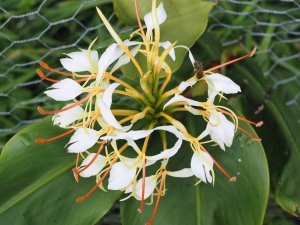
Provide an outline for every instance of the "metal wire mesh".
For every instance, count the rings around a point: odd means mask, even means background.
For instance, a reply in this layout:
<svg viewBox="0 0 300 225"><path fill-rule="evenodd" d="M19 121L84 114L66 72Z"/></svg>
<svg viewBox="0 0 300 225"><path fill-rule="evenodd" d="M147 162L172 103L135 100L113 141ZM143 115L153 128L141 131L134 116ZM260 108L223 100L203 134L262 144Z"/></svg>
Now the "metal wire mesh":
<svg viewBox="0 0 300 225"><path fill-rule="evenodd" d="M95 0L73 1L68 0L58 1L51 0L35 1L7 1L0 2L0 149L8 137L16 132L25 125L33 122L40 118L36 110L37 105L43 103L46 99L40 95L47 85L34 74L40 60L44 60L58 67L57 59L61 57L61 53L73 51L79 47L86 47L98 34L105 41L105 36L100 22L95 13L94 7L98 5L111 2L107 0ZM260 46L257 55L257 59L261 66L265 76L269 78L271 88L276 89L285 84L292 82L300 88L300 73L296 66L300 55L300 4L293 0L270 1L258 0L247 1L229 0L222 0L215 8L210 17L209 32L222 31L221 42L224 46L233 46L239 43L244 43L245 48L251 48L254 44ZM287 107L296 107L300 112L300 92L295 96L290 97L286 102ZM107 9L112 12L108 4Z"/></svg>

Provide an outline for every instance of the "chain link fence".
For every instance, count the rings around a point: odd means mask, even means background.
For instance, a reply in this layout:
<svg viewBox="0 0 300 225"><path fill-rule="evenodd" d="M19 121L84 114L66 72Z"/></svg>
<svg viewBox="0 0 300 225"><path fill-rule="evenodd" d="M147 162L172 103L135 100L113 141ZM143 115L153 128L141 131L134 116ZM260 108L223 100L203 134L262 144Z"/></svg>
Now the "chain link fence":
<svg viewBox="0 0 300 225"><path fill-rule="evenodd" d="M24 126L41 118L36 109L37 105L43 104L47 99L41 93L47 88L47 83L40 80L34 71L39 67L38 62L42 60L61 70L58 59L65 53L75 50L80 47L86 48L95 37L99 36L100 42L106 40L108 35L95 12L95 6L101 6L115 25L120 27L113 14L110 0L84 0L78 1L64 0L60 1L50 0L1 0L0 5L0 150L10 137ZM264 75L269 81L271 90L277 90L287 83L291 83L300 90L300 72L299 68L300 48L300 3L295 0L251 0L222 0L216 6L210 16L207 32L222 34L217 36L224 47L241 46L248 50L254 45L258 46L256 58L262 69ZM285 106L296 108L296 113L300 111L300 92L294 96L287 96ZM300 113L297 117L300 124Z"/></svg>

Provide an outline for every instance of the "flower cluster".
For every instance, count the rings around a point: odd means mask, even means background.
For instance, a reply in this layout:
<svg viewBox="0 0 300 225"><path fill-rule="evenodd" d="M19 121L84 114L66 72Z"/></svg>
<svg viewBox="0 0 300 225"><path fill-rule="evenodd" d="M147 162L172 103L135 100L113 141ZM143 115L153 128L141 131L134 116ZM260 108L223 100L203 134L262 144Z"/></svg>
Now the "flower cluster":
<svg viewBox="0 0 300 225"><path fill-rule="evenodd" d="M241 91L240 87L229 78L221 74L212 72L224 66L255 54L255 48L247 55L207 70L203 70L201 64L195 60L188 47L166 41L160 42L160 25L168 18L162 3L156 8L156 1L153 0L152 11L144 16L145 28L141 23L136 5L136 12L139 29L131 34L131 39L123 41L113 29L101 11L97 8L98 14L115 41L99 56L97 51L92 50L95 39L90 45L88 49L70 53L60 60L61 64L68 72L53 69L44 62L40 62L41 68L67 77L61 80L56 80L45 76L39 68L36 73L43 79L54 83L44 94L57 101L67 102L64 108L53 111L47 111L39 106L38 111L44 115L52 114L53 124L68 130L64 133L49 139L37 139L37 143L45 143L72 134L70 139L66 146L67 152L76 154L76 161L73 171L76 182L81 177L96 176L96 184L86 195L77 198L77 202L81 202L92 194L97 188L123 191L128 195L125 199L133 197L142 202L139 209L140 213L147 198L157 196L154 212L148 224L151 224L156 213L160 199L166 193L166 176L185 178L194 176L204 183L213 183L215 178L214 171L214 165L231 181L236 180L217 163L204 146L208 143L215 143L223 150L231 146L237 128L255 140L260 140L238 126L239 120L258 126L263 122L256 123L236 115L229 109L214 103L216 97L225 98L222 94L234 94ZM172 70L165 59L176 61L176 48L183 48L187 50L191 62L195 69L193 76L189 79L172 88L168 88L172 79ZM189 168L183 168L177 171L168 170L168 161L179 152L184 142L188 142L193 153ZM200 116L206 123L206 128L196 136L191 135L188 128L173 116L177 113L189 113ZM201 102L188 98L185 94L187 89L199 82L204 80L207 84L207 101ZM133 85L123 79L118 72L119 68L131 62L133 63L139 75L139 82ZM149 138L159 132L161 136L162 149L155 149L157 152L149 152ZM146 69L142 67L136 57L137 54L141 55L147 64ZM147 167L159 164L157 171L152 174L147 173ZM170 145L169 140L170 135L174 136L176 141ZM124 96L127 104L122 106L119 101ZM108 186L104 188L103 181L108 177Z"/></svg>

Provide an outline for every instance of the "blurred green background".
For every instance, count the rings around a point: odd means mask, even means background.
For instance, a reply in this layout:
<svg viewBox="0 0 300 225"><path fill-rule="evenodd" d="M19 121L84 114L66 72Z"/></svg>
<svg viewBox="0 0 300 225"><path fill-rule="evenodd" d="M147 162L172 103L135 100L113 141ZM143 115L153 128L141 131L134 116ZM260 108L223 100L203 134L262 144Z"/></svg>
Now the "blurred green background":
<svg viewBox="0 0 300 225"><path fill-rule="evenodd" d="M48 0L0 0L0 150L10 137L23 127L41 118L36 109L37 105L43 105L47 100L47 106L55 107L55 103L46 98L42 93L49 84L40 80L34 71L39 67L38 63L41 59L56 68L61 69L58 59L64 54L80 48L86 48L95 37L99 37L98 48L105 45L110 38L95 12L95 6L100 6L120 33L128 31L129 27L123 27L113 15L112 0L81 0L76 1L64 0L60 1ZM272 97L274 92L281 93L282 103L286 110L290 111L296 119L295 123L300 123L300 72L299 67L300 51L300 2L291 0L272 1L254 0L243 1L233 0L226 0L218 3L211 14L207 31L194 46L193 52L198 52L198 59L206 66L228 60L241 51L249 50L254 46L259 47L255 58L267 87L260 104L251 105L252 114L258 116L264 110L266 102L273 101ZM300 224L299 220L293 218L276 205L271 195L265 221L265 225L293 225ZM120 224L117 204L106 217L98 224ZM243 80L245 86L248 80ZM286 91L287 86L291 91Z"/></svg>

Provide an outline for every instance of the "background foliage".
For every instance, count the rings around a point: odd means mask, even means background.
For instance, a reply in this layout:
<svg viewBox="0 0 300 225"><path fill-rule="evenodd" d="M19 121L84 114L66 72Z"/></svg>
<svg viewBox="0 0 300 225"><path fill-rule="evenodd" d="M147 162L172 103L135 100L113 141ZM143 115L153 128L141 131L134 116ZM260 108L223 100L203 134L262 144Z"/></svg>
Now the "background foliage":
<svg viewBox="0 0 300 225"><path fill-rule="evenodd" d="M280 224L287 225L299 223L278 208L277 203L290 214L297 215L300 202L300 196L297 190L300 182L299 167L299 138L297 139L300 128L300 79L299 64L300 4L296 1L266 1L258 0L240 1L230 0L219 2L210 15L208 28L205 33L196 43L193 50L205 67L224 61L251 49L254 45L258 46L258 52L254 58L228 68L224 72L240 83L245 94L242 96L243 106L243 112L256 120L264 119L265 125L263 129L257 130L264 139L263 144L266 150L271 174L271 185L272 193L267 214L265 218L265 224L274 225ZM41 95L47 84L39 80L35 73L38 61L43 60L55 67L60 68L58 60L63 53L71 51L78 47L86 47L96 35L100 37L98 48L107 45L109 37L95 13L94 6L100 6L110 18L116 28L125 35L129 28L122 25L113 14L111 0L59 1L50 0L38 1L25 0L21 1L7 1L0 1L0 145L3 146L11 136L27 124L32 123L41 118L36 109L37 105L41 105L46 101L56 107L53 102ZM116 217L113 212L111 217L102 219L102 223L117 224ZM185 61L183 65L186 74L190 74L193 70Z"/></svg>

